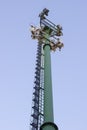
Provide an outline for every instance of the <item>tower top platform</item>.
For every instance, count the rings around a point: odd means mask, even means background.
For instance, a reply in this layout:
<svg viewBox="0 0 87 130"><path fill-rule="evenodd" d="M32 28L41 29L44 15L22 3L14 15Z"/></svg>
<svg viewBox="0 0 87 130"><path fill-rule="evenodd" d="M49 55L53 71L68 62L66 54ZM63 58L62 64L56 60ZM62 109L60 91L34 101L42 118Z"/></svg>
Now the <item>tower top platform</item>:
<svg viewBox="0 0 87 130"><path fill-rule="evenodd" d="M58 47L60 51L61 49L64 45L60 40L60 37L63 35L62 30L63 30L61 25L57 24L59 25L56 25L46 18L48 16L49 10L45 8L44 8L40 14L39 13L40 22L40 26L38 27L36 27L32 25L31 26L30 31L31 29L31 35L32 39L37 39L39 43L45 44L46 39L47 40L51 47L51 50L55 51Z"/></svg>

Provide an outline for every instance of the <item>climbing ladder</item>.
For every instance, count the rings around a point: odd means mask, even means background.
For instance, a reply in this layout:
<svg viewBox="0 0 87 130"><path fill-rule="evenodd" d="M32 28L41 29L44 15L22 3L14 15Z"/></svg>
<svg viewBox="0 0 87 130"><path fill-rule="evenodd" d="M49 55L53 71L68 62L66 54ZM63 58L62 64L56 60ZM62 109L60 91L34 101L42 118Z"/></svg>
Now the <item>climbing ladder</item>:
<svg viewBox="0 0 87 130"><path fill-rule="evenodd" d="M44 103L44 65L43 60L44 62L43 57L44 59L43 50L42 44L38 43L37 50L36 62L36 66L35 71L36 69L35 74L35 78L33 92L32 106L31 121L30 126L31 124L31 130L39 130L40 127L44 120L44 110L43 112L44 105L43 107Z"/></svg>

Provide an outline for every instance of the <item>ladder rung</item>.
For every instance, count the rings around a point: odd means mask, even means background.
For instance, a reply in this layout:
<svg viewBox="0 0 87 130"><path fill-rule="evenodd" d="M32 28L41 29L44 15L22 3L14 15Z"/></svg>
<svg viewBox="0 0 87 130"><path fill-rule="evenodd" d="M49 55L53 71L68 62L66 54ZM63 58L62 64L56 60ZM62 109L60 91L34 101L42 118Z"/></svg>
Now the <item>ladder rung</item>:
<svg viewBox="0 0 87 130"><path fill-rule="evenodd" d="M29 124L35 128L39 127L38 126L37 124L33 123Z"/></svg>
<svg viewBox="0 0 87 130"><path fill-rule="evenodd" d="M38 115L32 114L31 116L36 119L38 119Z"/></svg>
<svg viewBox="0 0 87 130"><path fill-rule="evenodd" d="M32 108L36 110L37 110L38 113L38 107L34 106Z"/></svg>

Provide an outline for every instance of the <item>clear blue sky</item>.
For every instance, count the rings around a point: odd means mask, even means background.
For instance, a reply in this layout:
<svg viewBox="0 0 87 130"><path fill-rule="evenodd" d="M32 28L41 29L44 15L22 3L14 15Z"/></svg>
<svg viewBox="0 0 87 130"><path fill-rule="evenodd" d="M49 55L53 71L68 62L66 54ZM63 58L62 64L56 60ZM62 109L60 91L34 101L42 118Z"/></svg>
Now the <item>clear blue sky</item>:
<svg viewBox="0 0 87 130"><path fill-rule="evenodd" d="M0 130L29 130L30 116L31 112L32 96L32 92L34 77L35 66L36 54L37 41L31 40L31 35L29 31L30 24L39 25L39 20L38 15L41 10L46 7L50 10L49 15L49 19L56 24L61 24L63 27L63 31L64 35L62 39L65 45L61 52L56 51L56 53L52 52L52 75L53 79L52 81L53 85L54 103L54 114L55 122L58 126L60 130L87 130L87 0L60 0L62 1L54 0L13 0L15 1L10 0L0 0Z"/></svg>

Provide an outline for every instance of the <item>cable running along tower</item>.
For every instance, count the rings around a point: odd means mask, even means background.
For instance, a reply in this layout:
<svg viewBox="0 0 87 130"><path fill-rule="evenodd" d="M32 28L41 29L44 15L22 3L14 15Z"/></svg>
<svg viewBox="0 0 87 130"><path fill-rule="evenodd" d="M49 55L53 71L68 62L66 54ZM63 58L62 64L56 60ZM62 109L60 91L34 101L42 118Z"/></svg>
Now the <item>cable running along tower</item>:
<svg viewBox="0 0 87 130"><path fill-rule="evenodd" d="M60 49L64 46L61 42L59 37L63 35L62 32L62 28L60 25L56 25L46 18L48 15L49 10L45 8L39 15L40 21L40 26L38 27L34 27L36 26L31 25L31 35L32 39L36 39L38 40L37 51L36 60L35 77L33 92L32 107L31 120L30 127L31 125L31 130L58 130L58 128L56 124L54 122L53 105L52 87L51 70L51 61L50 52L52 51L56 51L57 49L62 50Z"/></svg>

